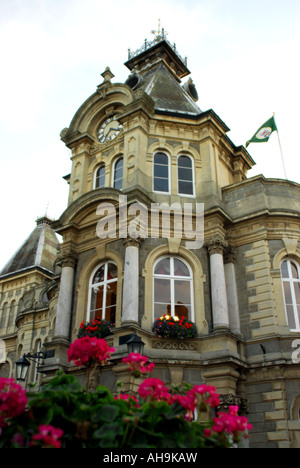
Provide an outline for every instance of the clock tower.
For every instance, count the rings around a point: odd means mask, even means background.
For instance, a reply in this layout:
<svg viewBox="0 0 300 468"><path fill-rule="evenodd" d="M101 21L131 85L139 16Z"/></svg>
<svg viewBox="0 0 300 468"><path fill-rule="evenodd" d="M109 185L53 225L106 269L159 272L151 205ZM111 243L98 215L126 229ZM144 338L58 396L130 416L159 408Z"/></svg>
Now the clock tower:
<svg viewBox="0 0 300 468"><path fill-rule="evenodd" d="M69 186L68 206L58 219L51 223L51 268L30 282L30 289L26 288L26 271L15 269L16 261L11 262L8 276L5 268L0 275L0 334L9 344L9 356L14 356L25 346L32 346L36 335L41 338L41 347L55 351L54 357L46 360L44 371L49 378L60 368L85 378L84 372L67 361L67 349L78 335L81 325L96 318L112 324L112 334L104 338L116 349L107 366L98 371L94 382L116 390L116 381L123 381L123 391L129 391L129 376L122 365L122 358L127 355L127 341L136 333L144 343L144 354L156 364L154 374L169 387L183 383L213 385L221 396L221 410L238 403L241 413L247 413L254 428L250 441L252 447L280 447L299 446L299 363L292 362L293 341L300 336L299 306L300 268L300 222L299 211L300 187L297 183L258 176L248 179L248 173L255 163L245 147L235 145L228 136L229 128L213 109L203 110L200 102L204 91L193 80L187 63L159 26L153 41L146 40L137 51L128 50L127 62L128 76L124 83L118 82L108 66L101 75L102 80L93 93L77 110L69 125L60 133L61 141L71 150L71 172L65 178ZM173 338L153 327L161 320L182 322L184 318L197 332L194 336ZM24 282L19 301L14 304L17 320L9 319L11 284L17 285L21 274ZM35 234L34 260L39 256L48 228ZM53 231L63 237L57 253L53 255ZM13 368L0 364L0 372L13 374ZM42 311L43 323L33 318ZM22 248L15 258L25 259ZM44 258L49 259L47 243Z"/></svg>

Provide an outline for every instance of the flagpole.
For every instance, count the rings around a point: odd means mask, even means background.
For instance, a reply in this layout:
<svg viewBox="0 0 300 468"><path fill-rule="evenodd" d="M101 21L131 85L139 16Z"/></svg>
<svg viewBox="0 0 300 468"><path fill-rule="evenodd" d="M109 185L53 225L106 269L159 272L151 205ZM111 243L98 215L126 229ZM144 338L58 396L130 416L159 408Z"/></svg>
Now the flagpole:
<svg viewBox="0 0 300 468"><path fill-rule="evenodd" d="M285 179L288 180L287 175L285 164L283 156L283 153L280 139L279 134L278 128L277 124L275 120L275 111L273 114L274 120L276 124L277 132L278 141L280 150L281 157L284 171Z"/></svg>

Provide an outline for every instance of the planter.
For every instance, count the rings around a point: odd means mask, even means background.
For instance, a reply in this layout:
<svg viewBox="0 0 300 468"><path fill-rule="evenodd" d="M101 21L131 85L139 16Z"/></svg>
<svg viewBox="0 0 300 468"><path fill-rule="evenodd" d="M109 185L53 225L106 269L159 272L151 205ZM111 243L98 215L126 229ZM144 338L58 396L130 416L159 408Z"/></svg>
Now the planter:
<svg viewBox="0 0 300 468"><path fill-rule="evenodd" d="M82 322L81 321L80 329L78 333L77 338L81 338L87 336L91 337L102 338L102 339L110 335L112 335L112 330L114 329L114 325L110 322L103 320L99 318L96 318L86 323Z"/></svg>
<svg viewBox="0 0 300 468"><path fill-rule="evenodd" d="M186 339L190 339L194 338L198 336L196 325L192 322L183 317L179 318L165 315L155 321L153 325L152 330L158 338L170 338L175 339L181 341Z"/></svg>

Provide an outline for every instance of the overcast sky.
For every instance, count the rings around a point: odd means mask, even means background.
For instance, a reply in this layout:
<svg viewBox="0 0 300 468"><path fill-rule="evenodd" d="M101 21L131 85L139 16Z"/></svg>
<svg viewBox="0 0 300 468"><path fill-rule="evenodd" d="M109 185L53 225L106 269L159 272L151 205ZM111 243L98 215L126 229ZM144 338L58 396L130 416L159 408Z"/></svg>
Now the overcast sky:
<svg viewBox="0 0 300 468"><path fill-rule="evenodd" d="M236 146L244 144L267 119L275 112L288 178L300 184L300 148L298 142L300 63L299 59L300 41L300 0L151 0L144 2L133 0L0 0L0 33L1 55L0 94L0 186L1 207L0 270L34 228L36 218L44 215L48 205L48 215L56 220L67 206L68 186L62 177L71 172L70 152L60 140L60 131L68 126L79 106L91 95L102 80L101 74L108 65L115 76L112 82L124 82L130 73L124 65L128 49L137 50L146 38L152 40L151 30L157 29L159 17L171 43L175 42L180 55L188 57L188 66L199 95L198 105L204 111L212 108L231 130L228 135ZM277 134L273 133L268 143L249 145L248 150L256 162L256 166L248 174L249 178L258 174L273 178L284 178Z"/></svg>

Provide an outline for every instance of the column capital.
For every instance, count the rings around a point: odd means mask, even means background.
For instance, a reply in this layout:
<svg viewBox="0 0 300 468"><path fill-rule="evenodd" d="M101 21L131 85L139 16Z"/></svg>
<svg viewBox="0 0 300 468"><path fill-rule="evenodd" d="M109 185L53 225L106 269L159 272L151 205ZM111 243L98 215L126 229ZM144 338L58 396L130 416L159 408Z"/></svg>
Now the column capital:
<svg viewBox="0 0 300 468"><path fill-rule="evenodd" d="M225 240L224 240L219 236L217 236L210 239L209 240L206 244L206 246L208 250L209 255L218 254L224 255L223 254L224 252L228 244L227 244Z"/></svg>
<svg viewBox="0 0 300 468"><path fill-rule="evenodd" d="M137 238L136 238L129 237L125 239L124 242L125 247L129 247L131 246L139 248L141 244L143 239L139 237Z"/></svg>
<svg viewBox="0 0 300 468"><path fill-rule="evenodd" d="M77 261L77 253L74 249L70 248L71 249L63 250L59 253L57 262L58 266L62 267L68 267L75 268Z"/></svg>
<svg viewBox="0 0 300 468"><path fill-rule="evenodd" d="M235 263L236 257L236 250L234 246L230 245L229 245L225 248L224 253L224 263L226 264L231 263Z"/></svg>

